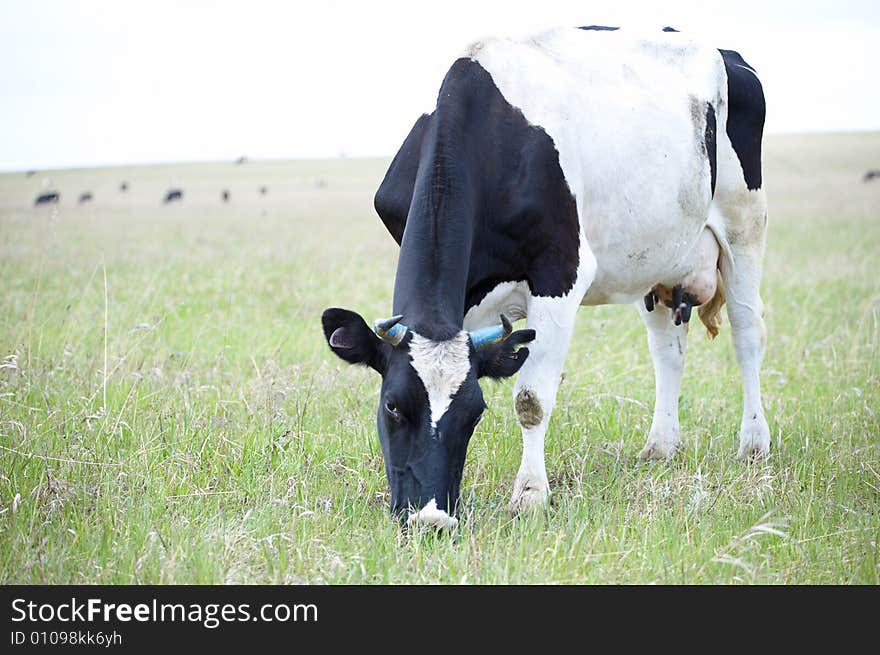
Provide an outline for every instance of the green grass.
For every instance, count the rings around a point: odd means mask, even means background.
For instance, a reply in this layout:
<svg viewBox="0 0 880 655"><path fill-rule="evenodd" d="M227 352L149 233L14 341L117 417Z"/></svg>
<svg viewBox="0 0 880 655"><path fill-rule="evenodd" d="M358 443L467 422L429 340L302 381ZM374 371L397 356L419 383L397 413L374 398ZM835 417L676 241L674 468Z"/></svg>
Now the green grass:
<svg viewBox="0 0 880 655"><path fill-rule="evenodd" d="M716 342L693 328L681 402L683 450L672 464L636 462L650 424L653 381L643 326L631 307L582 308L546 444L554 504L546 513L513 519L506 507L522 449L508 382L483 384L489 408L473 439L465 469L462 523L454 539L402 534L388 515L386 482L374 424L379 380L373 372L347 366L332 356L322 338L319 315L326 306L346 306L370 317L389 314L397 249L372 211L372 197L388 161L362 160L204 164L0 175L0 581L7 583L879 583L880 572L880 182L861 183L864 170L880 166L880 134L768 137L765 170L771 217L763 288L770 337L762 379L773 440L771 457L755 465L735 461L742 391L726 321ZM46 175L63 196L57 211L29 206ZM160 206L161 193L173 179L187 194L181 206ZM87 187L95 192L95 203L78 208L74 199ZM218 201L223 187L233 192L230 205ZM116 190L122 178L132 185L126 196Z"/></svg>

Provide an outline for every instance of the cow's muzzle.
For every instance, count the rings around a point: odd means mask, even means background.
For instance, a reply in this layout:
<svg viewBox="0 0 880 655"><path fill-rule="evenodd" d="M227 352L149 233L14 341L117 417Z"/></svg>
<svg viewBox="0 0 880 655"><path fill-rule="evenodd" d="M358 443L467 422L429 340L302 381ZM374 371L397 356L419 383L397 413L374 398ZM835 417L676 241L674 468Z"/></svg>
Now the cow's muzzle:
<svg viewBox="0 0 880 655"><path fill-rule="evenodd" d="M408 526L428 526L440 529L454 529L458 524L458 519L437 506L436 499L432 498L423 508L416 512L410 512L406 522Z"/></svg>

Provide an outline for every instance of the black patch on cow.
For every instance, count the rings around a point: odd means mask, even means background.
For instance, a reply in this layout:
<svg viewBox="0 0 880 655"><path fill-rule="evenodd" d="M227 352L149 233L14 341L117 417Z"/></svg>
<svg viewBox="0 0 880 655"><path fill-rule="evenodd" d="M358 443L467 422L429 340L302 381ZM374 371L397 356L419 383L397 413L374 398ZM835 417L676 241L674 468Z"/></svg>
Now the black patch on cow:
<svg viewBox="0 0 880 655"><path fill-rule="evenodd" d="M717 161L716 122L715 111L711 103L707 103L706 115L705 144L707 155L709 160L711 176L711 190L714 197L716 183Z"/></svg>
<svg viewBox="0 0 880 655"><path fill-rule="evenodd" d="M727 133L742 167L747 188L754 191L762 187L761 159L761 147L766 108L762 86L754 70L736 51L719 49L724 61L728 80L728 104Z"/></svg>
<svg viewBox="0 0 880 655"><path fill-rule="evenodd" d="M558 297L569 291L575 282L578 264L579 226L576 204L563 174L554 142L541 127L529 124L522 112L507 102L486 70L470 59L459 59L453 64L442 85L434 114L420 117L394 159L376 195L374 206L391 234L402 245L395 288L394 313L405 314L408 324L430 319L431 308L460 327L463 314L502 281L526 281L533 295Z"/></svg>
<svg viewBox="0 0 880 655"><path fill-rule="evenodd" d="M662 31L668 33L677 33L680 31L670 26L666 26L662 28Z"/></svg>

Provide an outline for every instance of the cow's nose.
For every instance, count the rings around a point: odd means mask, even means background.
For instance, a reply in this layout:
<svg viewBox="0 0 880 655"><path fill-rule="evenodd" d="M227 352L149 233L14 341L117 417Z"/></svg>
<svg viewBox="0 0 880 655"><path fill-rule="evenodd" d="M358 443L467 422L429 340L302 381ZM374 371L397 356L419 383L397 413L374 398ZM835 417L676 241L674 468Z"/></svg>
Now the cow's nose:
<svg viewBox="0 0 880 655"><path fill-rule="evenodd" d="M417 512L411 512L407 519L407 526L419 525L422 526L432 526L439 529L452 529L458 525L458 519L450 515L444 510L437 508L436 499L432 498L422 509Z"/></svg>

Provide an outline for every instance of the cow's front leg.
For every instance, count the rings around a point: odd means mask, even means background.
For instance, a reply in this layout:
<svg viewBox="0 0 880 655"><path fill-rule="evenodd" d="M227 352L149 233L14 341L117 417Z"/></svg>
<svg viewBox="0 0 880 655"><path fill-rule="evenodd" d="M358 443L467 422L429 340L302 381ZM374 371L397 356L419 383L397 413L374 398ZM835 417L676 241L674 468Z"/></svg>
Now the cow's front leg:
<svg viewBox="0 0 880 655"><path fill-rule="evenodd" d="M644 304L640 302L635 304L647 326L649 350L652 358L655 377L655 403L652 423L646 444L639 455L639 459L669 459L674 455L678 447L680 436L678 408L681 383L685 359L687 332L688 327L687 323L676 325L672 319L672 310L661 304L657 304L653 311L649 312Z"/></svg>
<svg viewBox="0 0 880 655"><path fill-rule="evenodd" d="M530 355L520 371L514 386L514 401L517 418L522 430L523 444L522 461L515 481L511 502L511 510L518 511L544 505L549 498L549 485L546 471L544 451L544 439L555 403L561 375L569 345L578 306L567 299L531 298L528 304L527 325L536 331L536 340L529 345Z"/></svg>

